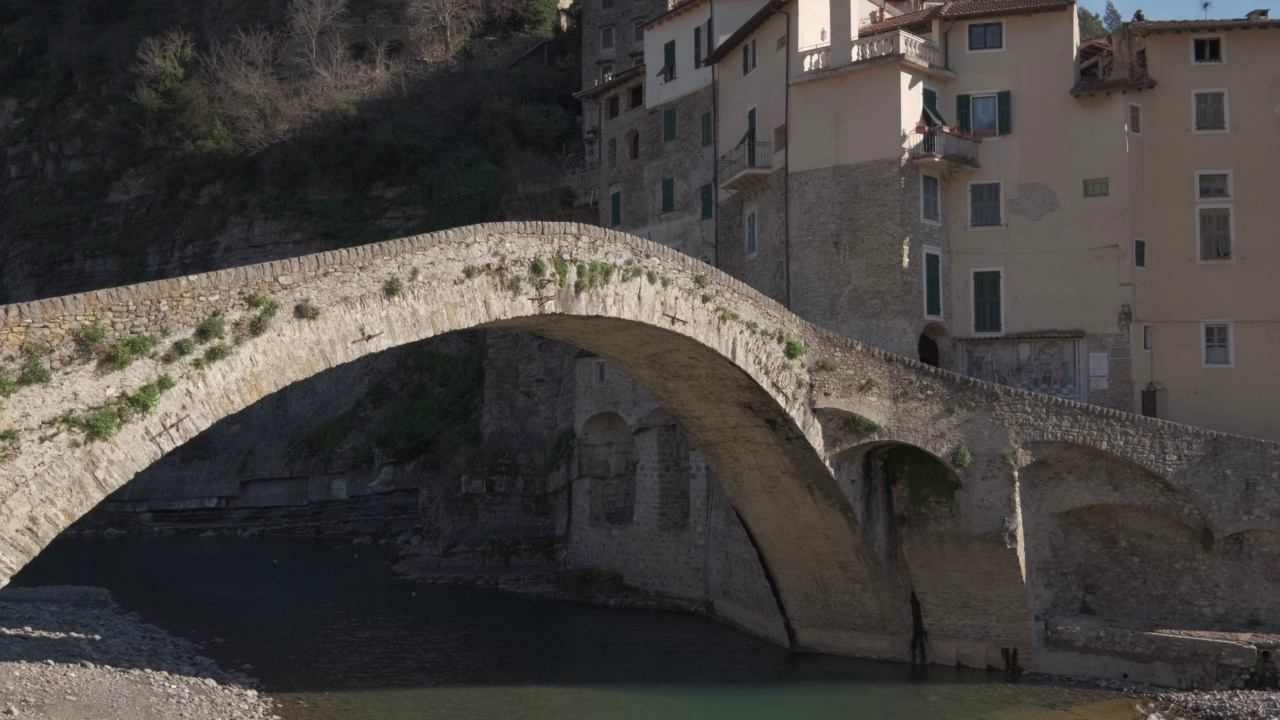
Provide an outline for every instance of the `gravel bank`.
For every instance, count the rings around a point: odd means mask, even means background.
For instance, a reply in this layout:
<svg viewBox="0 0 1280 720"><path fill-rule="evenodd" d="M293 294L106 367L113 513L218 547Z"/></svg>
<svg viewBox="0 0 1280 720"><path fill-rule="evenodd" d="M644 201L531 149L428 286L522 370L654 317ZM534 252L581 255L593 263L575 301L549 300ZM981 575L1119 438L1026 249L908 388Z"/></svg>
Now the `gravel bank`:
<svg viewBox="0 0 1280 720"><path fill-rule="evenodd" d="M1058 676L1038 676L1042 679L1081 685L1086 685L1124 692L1143 700L1150 720L1280 720L1280 692L1273 690L1224 690L1210 691L1178 690L1124 681Z"/></svg>
<svg viewBox="0 0 1280 720"><path fill-rule="evenodd" d="M192 645L121 611L106 589L70 586L0 590L0 718L14 717L53 720L171 720L265 720L273 717L269 702L248 686L249 679L220 671L212 660L198 655Z"/></svg>

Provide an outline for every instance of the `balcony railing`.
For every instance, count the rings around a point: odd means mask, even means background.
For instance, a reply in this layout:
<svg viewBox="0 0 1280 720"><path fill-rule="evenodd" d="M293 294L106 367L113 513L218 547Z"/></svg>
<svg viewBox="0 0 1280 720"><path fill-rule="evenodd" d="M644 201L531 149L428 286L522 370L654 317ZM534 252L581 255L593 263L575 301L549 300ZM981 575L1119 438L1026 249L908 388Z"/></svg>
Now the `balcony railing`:
<svg viewBox="0 0 1280 720"><path fill-rule="evenodd" d="M827 67L829 63L829 47L820 47L803 52L803 71L806 72L822 69Z"/></svg>
<svg viewBox="0 0 1280 720"><path fill-rule="evenodd" d="M723 183L742 173L753 170L767 170L771 169L772 153L772 144L767 142L742 142L721 157L719 164L719 175Z"/></svg>
<svg viewBox="0 0 1280 720"><path fill-rule="evenodd" d="M884 57L901 56L928 67L937 65L939 54L938 46L930 41L902 30L897 30L890 32L853 40L851 61L855 63Z"/></svg>
<svg viewBox="0 0 1280 720"><path fill-rule="evenodd" d="M928 162L933 161L946 162L975 168L979 166L979 139L968 137L946 129L935 127L924 130L915 130L909 133L907 139L907 146L910 157L914 161Z"/></svg>

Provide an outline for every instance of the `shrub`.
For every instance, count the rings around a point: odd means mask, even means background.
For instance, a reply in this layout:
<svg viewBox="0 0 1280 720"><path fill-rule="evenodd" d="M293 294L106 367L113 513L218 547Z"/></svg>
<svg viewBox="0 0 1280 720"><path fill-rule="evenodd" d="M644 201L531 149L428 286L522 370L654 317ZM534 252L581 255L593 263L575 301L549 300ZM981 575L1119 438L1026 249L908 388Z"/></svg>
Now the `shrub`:
<svg viewBox="0 0 1280 720"><path fill-rule="evenodd" d="M480 267L473 265L467 265L463 271L464 277L469 280L476 278L483 272Z"/></svg>
<svg viewBox="0 0 1280 720"><path fill-rule="evenodd" d="M162 362L167 363L172 363L179 359L192 353L195 348L195 341L189 338L185 338L177 341L172 344L169 349L161 358Z"/></svg>
<svg viewBox="0 0 1280 720"><path fill-rule="evenodd" d="M266 307L269 304L274 303L269 298L261 293L255 292L246 297L246 301L250 308L259 309Z"/></svg>
<svg viewBox="0 0 1280 720"><path fill-rule="evenodd" d="M615 264L596 261L589 264L578 264L577 269L577 278L574 284L574 291L578 293L604 286L610 282L617 269Z"/></svg>
<svg viewBox="0 0 1280 720"><path fill-rule="evenodd" d="M269 314L265 311L256 315L248 321L247 328L250 335L255 337L263 335L269 328L273 314Z"/></svg>
<svg viewBox="0 0 1280 720"><path fill-rule="evenodd" d="M801 341L793 339L788 339L785 344L784 352L787 358L792 359L797 359L804 355L806 349Z"/></svg>
<svg viewBox="0 0 1280 720"><path fill-rule="evenodd" d="M818 361L815 366L817 370L825 372L834 372L837 368L836 364L832 361L824 358Z"/></svg>
<svg viewBox="0 0 1280 720"><path fill-rule="evenodd" d="M553 258L553 266L557 276L558 286L562 288L568 287L569 267L567 262L560 258Z"/></svg>
<svg viewBox="0 0 1280 720"><path fill-rule="evenodd" d="M540 279L544 278L547 273L547 267L545 261L540 258L535 258L530 265L530 273L533 278Z"/></svg>
<svg viewBox="0 0 1280 720"><path fill-rule="evenodd" d="M171 375L165 374L156 380L156 386L163 392L171 389L176 386L176 382Z"/></svg>
<svg viewBox="0 0 1280 720"><path fill-rule="evenodd" d="M521 293L523 286L523 278L517 275L511 278L508 283L508 288L512 294L517 296Z"/></svg>
<svg viewBox="0 0 1280 720"><path fill-rule="evenodd" d="M119 414L115 408L104 408L81 418L79 424L85 429L90 440L99 440L111 437L119 430Z"/></svg>
<svg viewBox="0 0 1280 720"><path fill-rule="evenodd" d="M145 355L153 350L157 342L155 336L145 335L133 335L121 339L107 346L104 352L103 362L118 369L124 369L136 359Z"/></svg>
<svg viewBox="0 0 1280 720"><path fill-rule="evenodd" d="M11 378L6 370L0 367L0 397L6 397L12 394L17 390L18 384Z"/></svg>
<svg viewBox="0 0 1280 720"><path fill-rule="evenodd" d="M320 315L320 309L311 302L310 298L305 298L294 306L294 318L302 320L316 320Z"/></svg>
<svg viewBox="0 0 1280 720"><path fill-rule="evenodd" d="M29 354L18 376L18 384L23 385L41 384L48 383L51 379L52 375L50 370L39 358L34 355Z"/></svg>
<svg viewBox="0 0 1280 720"><path fill-rule="evenodd" d="M219 361L228 357L231 353L231 348L224 343L219 343L208 348L205 352L203 358L207 364Z"/></svg>
<svg viewBox="0 0 1280 720"><path fill-rule="evenodd" d="M216 339L221 340L226 336L225 319L221 311L216 311L198 325L194 334L195 340L200 343L205 343Z"/></svg>
<svg viewBox="0 0 1280 720"><path fill-rule="evenodd" d="M389 298L397 296L403 292L404 286L403 281L397 276L391 276L383 284L382 289L385 296Z"/></svg>
<svg viewBox="0 0 1280 720"><path fill-rule="evenodd" d="M843 426L846 431L863 435L877 432L882 428L876 422L864 416L855 413L846 417L843 422Z"/></svg>
<svg viewBox="0 0 1280 720"><path fill-rule="evenodd" d="M697 274L694 279L695 284L700 288L706 288L709 284L710 281L708 276L705 274Z"/></svg>
<svg viewBox="0 0 1280 720"><path fill-rule="evenodd" d="M867 378L860 386L860 390L863 392L870 392L878 388L881 384L874 378Z"/></svg>
<svg viewBox="0 0 1280 720"><path fill-rule="evenodd" d="M952 465L958 469L963 469L971 465L973 457L970 450L964 444L960 444L955 450L952 455L951 460Z"/></svg>
<svg viewBox="0 0 1280 720"><path fill-rule="evenodd" d="M645 274L644 269L638 265L629 265L624 271L622 277L623 280L629 282L638 278Z"/></svg>
<svg viewBox="0 0 1280 720"><path fill-rule="evenodd" d="M106 330L100 325L96 323L82 327L74 333L74 340L78 350L85 355L96 351L100 349L106 338Z"/></svg>
<svg viewBox="0 0 1280 720"><path fill-rule="evenodd" d="M701 294L701 303L705 304L709 303L714 300L716 296L713 294L707 293Z"/></svg>
<svg viewBox="0 0 1280 720"><path fill-rule="evenodd" d="M652 270L648 270L645 274L648 281L650 285L656 284L659 278L658 272Z"/></svg>

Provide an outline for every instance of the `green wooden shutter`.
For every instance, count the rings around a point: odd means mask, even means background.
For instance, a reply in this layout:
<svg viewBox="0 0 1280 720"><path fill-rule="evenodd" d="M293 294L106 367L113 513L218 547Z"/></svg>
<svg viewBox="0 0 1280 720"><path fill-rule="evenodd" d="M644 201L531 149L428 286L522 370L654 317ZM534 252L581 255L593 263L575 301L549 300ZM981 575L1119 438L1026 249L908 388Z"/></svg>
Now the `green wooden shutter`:
<svg viewBox="0 0 1280 720"><path fill-rule="evenodd" d="M926 307L926 314L930 316L941 316L940 257L932 253L925 254Z"/></svg>
<svg viewBox="0 0 1280 720"><path fill-rule="evenodd" d="M1007 135L1011 133L1011 120L1012 116L1011 103L1011 91L1002 91L997 94L998 114L998 135Z"/></svg>
<svg viewBox="0 0 1280 720"><path fill-rule="evenodd" d="M957 121L960 129L967 132L971 131L970 111L971 107L971 99L969 95L957 95Z"/></svg>
<svg viewBox="0 0 1280 720"><path fill-rule="evenodd" d="M663 114L663 141L673 141L676 137L676 108L667 108Z"/></svg>
<svg viewBox="0 0 1280 720"><path fill-rule="evenodd" d="M675 41L673 40L664 44L664 65L669 66L674 66L675 62Z"/></svg>
<svg viewBox="0 0 1280 720"><path fill-rule="evenodd" d="M714 50L716 45L713 33L713 17L709 17L706 26L706 45L707 53L709 54Z"/></svg>
<svg viewBox="0 0 1280 720"><path fill-rule="evenodd" d="M1135 267L1145 267L1145 241L1141 239L1135 239L1134 246L1134 259Z"/></svg>
<svg viewBox="0 0 1280 720"><path fill-rule="evenodd" d="M611 193L610 202L610 227L616 227L621 225L621 195L620 191L615 191Z"/></svg>
<svg viewBox="0 0 1280 720"><path fill-rule="evenodd" d="M714 194L712 185L709 183L701 186L701 219L711 219L714 215Z"/></svg>
<svg viewBox="0 0 1280 720"><path fill-rule="evenodd" d="M701 26L694 27L694 50L695 68L701 67L702 61L702 53L701 34L702 30Z"/></svg>
<svg viewBox="0 0 1280 720"><path fill-rule="evenodd" d="M701 118L701 143L703 147L711 145L713 141L712 116L711 112L705 112Z"/></svg>
<svg viewBox="0 0 1280 720"><path fill-rule="evenodd" d="M750 55L748 46L744 44L742 50L742 70L744 76L749 73L749 61Z"/></svg>
<svg viewBox="0 0 1280 720"><path fill-rule="evenodd" d="M999 271L974 272L973 279L974 305L974 331L983 333L994 332L1001 332L1000 309L1000 290L1001 276Z"/></svg>
<svg viewBox="0 0 1280 720"><path fill-rule="evenodd" d="M665 178L661 184L661 213L667 213L674 211L674 178Z"/></svg>

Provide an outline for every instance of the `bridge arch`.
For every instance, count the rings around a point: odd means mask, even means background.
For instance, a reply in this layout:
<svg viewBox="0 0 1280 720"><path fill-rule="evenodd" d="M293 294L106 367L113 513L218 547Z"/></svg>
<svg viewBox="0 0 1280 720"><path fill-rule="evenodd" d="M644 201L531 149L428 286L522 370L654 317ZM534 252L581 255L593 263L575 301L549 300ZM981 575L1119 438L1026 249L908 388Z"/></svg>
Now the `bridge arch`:
<svg viewBox="0 0 1280 720"><path fill-rule="evenodd" d="M217 421L300 379L381 350L457 330L483 328L524 331L577 346L607 360L643 385L687 432L714 471L757 544L799 647L897 659L906 655L903 612L888 593L879 568L863 549L857 521L841 497L824 455L820 427L806 403L805 368L797 361L808 329L804 323L745 285L679 253L641 239L585 225L513 223L471 227L272 263L7 307L1 352L11 368L30 361L53 369L51 382L23 387L9 399L0 425L18 428L25 440L0 481L0 584L6 580L75 519L142 469ZM82 417L163 377L174 381L148 414L124 425L110 438L90 441L71 418ZM76 349L74 331L94 323L111 329L106 344L130 336L167 336L153 356L140 355L119 370ZM172 343L199 335L197 328L217 312L237 340L196 345L197 363L184 356L166 364L159 355ZM255 327L265 302L280 309ZM317 318L299 308L302 304L320 311Z"/></svg>

